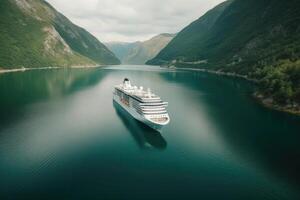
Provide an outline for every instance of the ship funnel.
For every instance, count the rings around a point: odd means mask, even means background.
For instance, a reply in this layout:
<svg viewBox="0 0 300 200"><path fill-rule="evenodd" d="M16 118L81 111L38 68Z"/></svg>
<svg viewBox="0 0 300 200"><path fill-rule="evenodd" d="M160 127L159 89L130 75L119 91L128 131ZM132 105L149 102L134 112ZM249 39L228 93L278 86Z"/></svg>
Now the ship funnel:
<svg viewBox="0 0 300 200"><path fill-rule="evenodd" d="M124 85L126 86L130 86L131 84L129 79L127 78L125 78L123 82Z"/></svg>
<svg viewBox="0 0 300 200"><path fill-rule="evenodd" d="M130 82L128 78L125 78L123 82L123 83Z"/></svg>

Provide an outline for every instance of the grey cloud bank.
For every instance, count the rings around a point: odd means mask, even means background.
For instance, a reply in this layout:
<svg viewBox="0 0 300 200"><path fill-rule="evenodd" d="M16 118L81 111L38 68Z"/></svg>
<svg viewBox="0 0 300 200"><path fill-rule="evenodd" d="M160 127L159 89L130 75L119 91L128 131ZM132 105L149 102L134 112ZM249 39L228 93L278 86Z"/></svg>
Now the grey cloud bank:
<svg viewBox="0 0 300 200"><path fill-rule="evenodd" d="M224 0L75 0L46 0L52 5L75 23L81 26L93 34L100 40L105 42L114 41L123 41L130 42L140 40L145 40L160 33L175 33L179 31L187 25Z"/></svg>

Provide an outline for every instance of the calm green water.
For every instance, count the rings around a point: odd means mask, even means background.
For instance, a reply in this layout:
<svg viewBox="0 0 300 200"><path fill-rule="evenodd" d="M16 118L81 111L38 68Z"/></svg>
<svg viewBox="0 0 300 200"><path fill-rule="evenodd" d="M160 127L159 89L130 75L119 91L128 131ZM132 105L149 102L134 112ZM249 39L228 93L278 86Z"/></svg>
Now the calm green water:
<svg viewBox="0 0 300 200"><path fill-rule="evenodd" d="M153 67L118 66L99 69L45 70L0 75L0 199L244 199L300 199L300 118L263 108L251 99L252 86L244 81L197 72L169 71ZM169 102L168 110L172 121L160 135L134 120L118 106L113 104L112 97L113 86L120 83L124 77L130 78L134 84L150 87L165 100Z"/></svg>

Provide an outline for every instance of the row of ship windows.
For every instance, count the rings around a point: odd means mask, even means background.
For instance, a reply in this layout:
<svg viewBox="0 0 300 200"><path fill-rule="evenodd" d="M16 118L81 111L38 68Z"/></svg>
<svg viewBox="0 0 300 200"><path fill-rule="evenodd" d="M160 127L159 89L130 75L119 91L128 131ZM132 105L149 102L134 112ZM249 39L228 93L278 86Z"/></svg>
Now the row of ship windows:
<svg viewBox="0 0 300 200"><path fill-rule="evenodd" d="M164 107L160 107L160 110L150 110L152 107L149 107L149 110L146 111L147 110L142 110L142 108L134 102L132 104L133 108L135 108L137 112L141 114L141 113L146 114L144 113L157 114L161 114L166 113L166 109Z"/></svg>
<svg viewBox="0 0 300 200"><path fill-rule="evenodd" d="M155 114L153 115L160 114L165 114L167 113L165 109L160 110L156 111L158 110L154 110L150 111L152 110L147 111L143 110L139 107L133 104L132 107L133 105L133 107L136 111L137 112L140 114Z"/></svg>
<svg viewBox="0 0 300 200"><path fill-rule="evenodd" d="M138 113L142 115L143 114L153 114L151 115L165 114L167 113L164 107L162 106L149 106L150 110L152 108L160 108L163 110L143 111L139 105L140 101L139 103L136 99L131 98L132 100L132 105ZM128 102L129 102L130 96L126 94L121 92L118 90L116 90L116 94L122 99L123 99Z"/></svg>
<svg viewBox="0 0 300 200"><path fill-rule="evenodd" d="M166 106L162 103L156 103L150 104L152 103L148 103L144 105L143 106L143 107L156 108L163 108ZM140 102L139 102L134 99L132 99L132 104L137 106L140 107Z"/></svg>
<svg viewBox="0 0 300 200"><path fill-rule="evenodd" d="M134 101L135 101L139 103L145 103L141 98L134 96L130 96L125 93L120 91L121 90L116 89L116 94L120 97L126 97L130 98ZM159 101L155 100L148 100L146 103L150 105L150 107L153 102L153 105L159 104L162 103L160 104L164 103L160 100Z"/></svg>
<svg viewBox="0 0 300 200"><path fill-rule="evenodd" d="M136 113L137 112L140 114L150 114L155 115L162 114L166 114L167 112L166 111L158 112L150 112L142 111L138 109L136 109Z"/></svg>

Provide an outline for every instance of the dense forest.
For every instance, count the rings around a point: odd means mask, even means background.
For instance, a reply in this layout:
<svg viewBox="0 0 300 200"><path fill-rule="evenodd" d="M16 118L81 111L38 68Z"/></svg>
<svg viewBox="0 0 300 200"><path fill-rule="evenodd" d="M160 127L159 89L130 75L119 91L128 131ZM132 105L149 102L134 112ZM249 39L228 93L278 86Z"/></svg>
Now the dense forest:
<svg viewBox="0 0 300 200"><path fill-rule="evenodd" d="M218 71L235 73L245 75L253 79L257 79L259 83L258 94L270 99L275 104L281 105L296 106L300 103L300 1L296 0L229 0L219 5L182 30L155 58L147 62L147 64L152 64L182 67L188 67L209 69Z"/></svg>

